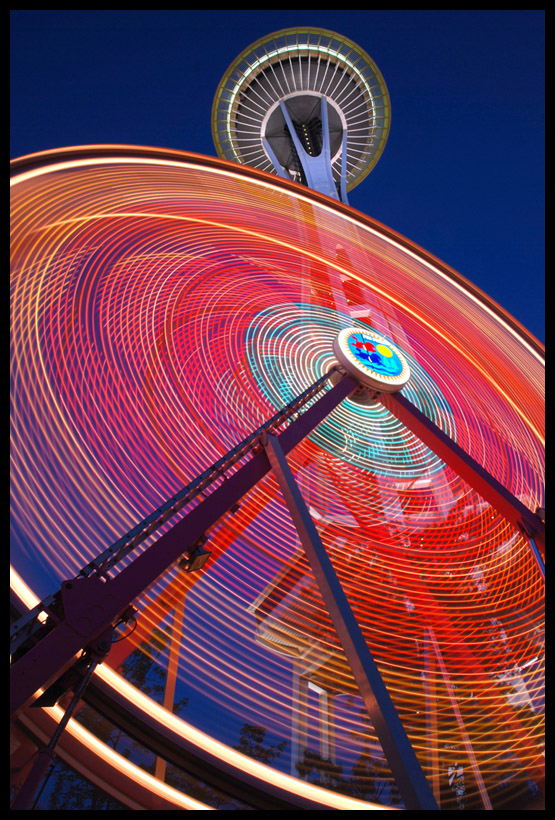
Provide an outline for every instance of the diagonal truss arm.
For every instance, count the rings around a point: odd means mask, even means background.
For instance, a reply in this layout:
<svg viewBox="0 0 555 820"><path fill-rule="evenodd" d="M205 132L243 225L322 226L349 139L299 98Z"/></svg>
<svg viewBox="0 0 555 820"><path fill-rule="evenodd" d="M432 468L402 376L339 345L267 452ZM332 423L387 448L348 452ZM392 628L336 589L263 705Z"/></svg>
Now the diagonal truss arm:
<svg viewBox="0 0 555 820"><path fill-rule="evenodd" d="M101 576L79 577L63 583L60 592L62 615L56 625L30 649L12 664L10 671L10 694L12 714L31 700L33 695L40 687L47 686L71 666L78 652L84 649L101 652L105 649L106 633L118 623L131 604L165 571L185 554L190 554L201 537L271 470L264 450L260 449L252 457L224 481L206 498L113 578L107 580ZM296 446L344 399L359 387L356 381L348 376L343 376L339 382L278 435L284 452L288 452Z"/></svg>
<svg viewBox="0 0 555 820"><path fill-rule="evenodd" d="M511 493L421 412L399 392L389 394L383 393L376 397L401 423L413 432L420 440L453 469L495 509L507 520L534 542L533 555L540 571L544 576L545 544L545 525L539 515L533 512Z"/></svg>

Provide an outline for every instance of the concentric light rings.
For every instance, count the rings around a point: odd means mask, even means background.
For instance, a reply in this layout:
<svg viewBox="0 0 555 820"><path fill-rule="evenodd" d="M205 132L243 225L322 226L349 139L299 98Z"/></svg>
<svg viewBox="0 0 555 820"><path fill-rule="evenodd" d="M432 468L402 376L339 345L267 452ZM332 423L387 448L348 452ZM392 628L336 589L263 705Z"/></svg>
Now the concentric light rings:
<svg viewBox="0 0 555 820"><path fill-rule="evenodd" d="M237 442L315 380L332 359L332 340L343 327L372 328L404 351L413 376L405 395L531 508L543 505L543 361L538 344L497 307L444 265L370 220L277 178L217 161L146 149L91 149L53 154L16 174L13 186L13 394L13 558L15 567L41 598ZM433 628L444 666L468 696L461 707L480 765L493 789L499 780L487 750L502 742L511 778L522 772L534 777L541 743L542 593L523 537L490 511L464 483L379 408L347 403L291 455L291 464L372 649L404 715L410 713L410 736L418 747L427 747L422 681L435 681L443 718L438 728L440 743L460 742L451 700L438 670L426 677L424 629ZM341 688L338 752L348 768L372 735L344 705L354 690L306 565L297 554L294 530L270 479L211 534L212 558L200 579L186 578L172 568L139 603L143 615L132 650L157 635L164 645L159 664L166 664L177 610L185 600L184 639L176 686L191 699L208 697L214 714L234 716L212 728L221 742L235 745L230 726L268 718L268 732L281 741L291 728L291 655L317 645L329 656L313 682ZM272 590L284 572L291 592L277 603ZM351 730L361 742L348 751Z"/></svg>

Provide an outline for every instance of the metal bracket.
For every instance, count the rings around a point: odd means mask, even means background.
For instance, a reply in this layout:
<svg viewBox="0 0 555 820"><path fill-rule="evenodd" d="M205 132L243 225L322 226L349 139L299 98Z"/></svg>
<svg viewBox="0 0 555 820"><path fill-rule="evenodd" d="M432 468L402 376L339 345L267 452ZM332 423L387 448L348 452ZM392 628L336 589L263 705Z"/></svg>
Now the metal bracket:
<svg viewBox="0 0 555 820"><path fill-rule="evenodd" d="M211 553L210 551L204 549L204 545L207 543L208 539L206 536L202 536L196 543L189 552L185 554L179 559L178 564L179 568L184 570L187 572L194 572L203 568Z"/></svg>

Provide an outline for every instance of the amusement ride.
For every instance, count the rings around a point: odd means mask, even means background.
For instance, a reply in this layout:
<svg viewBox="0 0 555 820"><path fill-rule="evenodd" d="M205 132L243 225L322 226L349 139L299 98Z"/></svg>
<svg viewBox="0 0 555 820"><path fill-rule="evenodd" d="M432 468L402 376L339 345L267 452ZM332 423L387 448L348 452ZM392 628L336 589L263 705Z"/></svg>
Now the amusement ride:
<svg viewBox="0 0 555 820"><path fill-rule="evenodd" d="M387 85L371 58L349 39L319 28L294 28L262 38L244 51L226 71L214 97L212 128L218 159L167 149L104 145L76 146L26 156L12 161L12 577L11 704L18 771L13 809L29 808L55 754L130 809L208 809L479 810L526 808L542 793L544 774L544 355L542 345L508 313L462 275L404 237L348 206L348 192L372 170L384 149L391 121Z"/></svg>

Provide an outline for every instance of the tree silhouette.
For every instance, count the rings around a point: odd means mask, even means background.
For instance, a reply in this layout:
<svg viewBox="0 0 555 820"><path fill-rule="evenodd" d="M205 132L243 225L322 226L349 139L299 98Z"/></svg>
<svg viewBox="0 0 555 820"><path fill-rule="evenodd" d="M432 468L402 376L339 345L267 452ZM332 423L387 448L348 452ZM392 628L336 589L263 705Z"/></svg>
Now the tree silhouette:
<svg viewBox="0 0 555 820"><path fill-rule="evenodd" d="M129 810L128 808L104 792L72 769L59 759L56 759L44 788L44 792L39 797L34 808L40 810Z"/></svg>
<svg viewBox="0 0 555 820"><path fill-rule="evenodd" d="M366 748L360 755L352 770L353 774L349 781L351 795L359 799L391 806L401 804L401 797L397 785L393 779L388 765L384 758L373 755Z"/></svg>
<svg viewBox="0 0 555 820"><path fill-rule="evenodd" d="M144 642L139 645L120 666L119 670L124 678L161 705L163 702L167 672L167 664L161 661L169 640L168 636L161 629L154 629L149 643ZM173 713L179 716L189 703L188 697L184 697L174 703Z"/></svg>
<svg viewBox="0 0 555 820"><path fill-rule="evenodd" d="M309 783L327 788L334 791L349 794L351 793L351 785L348 779L343 777L343 767L334 763L331 760L323 758L320 754L309 749L305 749L303 755L303 759L295 764L300 777Z"/></svg>
<svg viewBox="0 0 555 820"><path fill-rule="evenodd" d="M248 756L266 764L270 764L275 759L279 757L287 744L285 740L273 745L264 744L267 729L261 726L245 723L240 731L240 740L238 745L233 746L234 749Z"/></svg>

